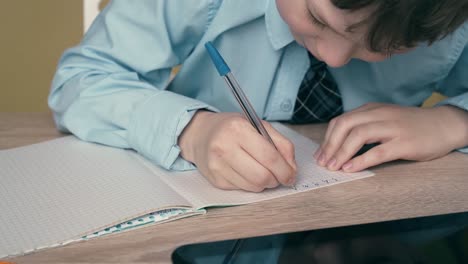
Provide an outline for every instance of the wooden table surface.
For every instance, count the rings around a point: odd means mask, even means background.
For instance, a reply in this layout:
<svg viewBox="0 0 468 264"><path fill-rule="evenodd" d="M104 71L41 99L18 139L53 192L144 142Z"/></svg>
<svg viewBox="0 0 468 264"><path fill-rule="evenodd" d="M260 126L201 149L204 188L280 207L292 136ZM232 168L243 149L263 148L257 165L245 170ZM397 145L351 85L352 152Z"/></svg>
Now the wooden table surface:
<svg viewBox="0 0 468 264"><path fill-rule="evenodd" d="M209 209L207 214L102 237L92 240L41 251L7 260L17 263L139 263L170 262L171 253L179 246L188 244L274 234L378 222L468 211L468 155L454 152L445 157L428 162L411 162L397 161L372 168L376 176L360 180L253 204L226 208ZM56 131L50 113L0 113L0 149L4 149L43 141L62 136ZM292 126L301 133L317 141L321 140L325 131L325 125Z"/></svg>

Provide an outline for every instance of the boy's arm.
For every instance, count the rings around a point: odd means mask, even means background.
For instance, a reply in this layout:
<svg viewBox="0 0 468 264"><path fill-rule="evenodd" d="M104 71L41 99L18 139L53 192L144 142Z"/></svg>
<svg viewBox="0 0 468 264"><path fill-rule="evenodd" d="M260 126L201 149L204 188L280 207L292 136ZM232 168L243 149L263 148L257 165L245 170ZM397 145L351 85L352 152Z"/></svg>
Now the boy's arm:
<svg viewBox="0 0 468 264"><path fill-rule="evenodd" d="M107 8L103 10L85 36L80 45L66 51L60 60L49 97L49 105L53 111L58 128L70 132L85 140L123 148L133 148L166 169L190 169L192 165L179 157L180 150L177 144L177 138L197 109L206 108L215 111L205 103L161 89L167 85L172 67L182 63L202 36L213 15L213 1L188 1L181 5L176 1L164 1L142 0L133 2L113 0Z"/></svg>

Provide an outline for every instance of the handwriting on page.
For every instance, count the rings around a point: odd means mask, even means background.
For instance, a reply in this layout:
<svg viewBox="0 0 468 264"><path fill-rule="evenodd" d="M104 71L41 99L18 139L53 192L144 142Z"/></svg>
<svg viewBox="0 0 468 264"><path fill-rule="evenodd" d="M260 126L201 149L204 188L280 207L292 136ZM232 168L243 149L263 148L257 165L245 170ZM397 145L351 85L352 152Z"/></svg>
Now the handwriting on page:
<svg viewBox="0 0 468 264"><path fill-rule="evenodd" d="M373 173L366 171L355 173L346 173L342 171L330 171L318 165L312 155L319 146L318 144L285 127L274 124L274 127L283 134L288 136L288 138L295 144L295 154L298 170L295 189L298 192L323 187L372 176Z"/></svg>
<svg viewBox="0 0 468 264"><path fill-rule="evenodd" d="M324 185L328 185L339 182L339 180L335 178L331 178L331 179L322 180L319 182L308 183L304 183L298 186L296 184L296 188L308 189L310 188L319 187Z"/></svg>

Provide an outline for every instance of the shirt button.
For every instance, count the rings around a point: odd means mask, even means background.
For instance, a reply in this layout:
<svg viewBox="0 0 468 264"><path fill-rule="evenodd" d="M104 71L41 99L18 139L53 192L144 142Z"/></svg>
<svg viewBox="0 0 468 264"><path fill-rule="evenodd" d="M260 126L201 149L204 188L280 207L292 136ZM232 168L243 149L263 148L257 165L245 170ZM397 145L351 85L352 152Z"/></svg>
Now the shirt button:
<svg viewBox="0 0 468 264"><path fill-rule="evenodd" d="M280 109L284 112L289 112L292 108L292 101L289 99L287 99L283 101L282 102L280 105Z"/></svg>

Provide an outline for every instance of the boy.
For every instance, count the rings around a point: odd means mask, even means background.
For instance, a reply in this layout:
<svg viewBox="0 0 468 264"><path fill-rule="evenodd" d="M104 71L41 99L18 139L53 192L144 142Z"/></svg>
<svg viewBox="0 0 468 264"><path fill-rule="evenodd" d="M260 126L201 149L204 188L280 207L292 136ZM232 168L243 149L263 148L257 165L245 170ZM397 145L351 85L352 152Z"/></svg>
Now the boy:
<svg viewBox="0 0 468 264"><path fill-rule="evenodd" d="M347 112L331 121L324 141L315 156L319 164L333 170L357 171L394 159L427 160L443 156L453 150L468 151L468 77L465 70L468 65L468 2L462 0L440 1L414 0L410 1L360 0L282 0L232 1L210 0L197 1L149 0L132 3L114 0L100 15L85 36L81 44L65 52L54 79L49 100L57 125L61 130L71 132L82 139L122 148L132 148L164 168L175 170L197 169L215 186L225 189L241 189L254 192L294 183L296 170L293 145L266 122L266 128L279 150L274 149L240 114L241 110L210 62L203 45L207 41L213 41L230 66L260 117L265 119L305 123L329 120L342 112ZM416 108L435 90L450 97L437 107L426 109ZM363 144L381 143L365 154L352 158ZM169 82L170 70L181 63L181 69L173 81Z"/></svg>

